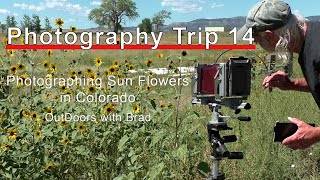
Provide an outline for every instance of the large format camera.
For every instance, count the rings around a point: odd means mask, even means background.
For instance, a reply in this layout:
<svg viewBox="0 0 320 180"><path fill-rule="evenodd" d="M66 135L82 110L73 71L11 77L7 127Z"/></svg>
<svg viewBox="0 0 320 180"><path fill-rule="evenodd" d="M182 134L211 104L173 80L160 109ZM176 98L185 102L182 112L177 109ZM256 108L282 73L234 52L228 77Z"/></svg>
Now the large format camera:
<svg viewBox="0 0 320 180"><path fill-rule="evenodd" d="M236 58L230 58L226 63L212 64L197 64L196 71L192 79L192 96L193 98L192 103L196 104L198 103L205 104L214 103L218 103L227 106L231 108L236 108L236 104L232 104L246 99L250 95L251 81L251 64L250 59L243 57Z"/></svg>

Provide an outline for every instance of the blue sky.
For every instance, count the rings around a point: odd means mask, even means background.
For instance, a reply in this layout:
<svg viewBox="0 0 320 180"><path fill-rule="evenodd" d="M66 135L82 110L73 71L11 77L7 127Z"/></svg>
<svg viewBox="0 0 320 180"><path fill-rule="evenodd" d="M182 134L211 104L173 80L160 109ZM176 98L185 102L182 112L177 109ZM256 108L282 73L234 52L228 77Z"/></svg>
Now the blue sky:
<svg viewBox="0 0 320 180"><path fill-rule="evenodd" d="M177 0L134 0L137 4L138 12L140 17L133 21L126 22L125 26L136 26L142 19L147 17L150 18L157 12L164 9L172 12L172 19L166 21L166 25L172 22L182 22L189 21L200 18L225 18L239 16L245 16L251 7L260 0ZM42 20L47 16L51 21L53 27L55 18L62 18L65 22L64 28L68 28L71 26L75 26L79 29L96 27L95 22L88 21L87 14L93 9L98 7L102 0L0 0L0 22L4 23L7 15L15 15L19 24L24 14L31 15L35 13L39 15ZM304 16L320 15L320 12L314 7L320 7L320 0L310 0L306 1L298 0L283 0L290 4L292 11L297 12Z"/></svg>

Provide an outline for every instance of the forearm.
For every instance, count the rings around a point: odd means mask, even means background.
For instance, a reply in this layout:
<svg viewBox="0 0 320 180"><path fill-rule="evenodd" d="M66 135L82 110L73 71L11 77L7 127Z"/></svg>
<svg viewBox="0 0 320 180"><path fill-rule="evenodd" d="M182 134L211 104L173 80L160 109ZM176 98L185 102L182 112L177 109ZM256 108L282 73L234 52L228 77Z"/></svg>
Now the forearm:
<svg viewBox="0 0 320 180"><path fill-rule="evenodd" d="M291 79L292 83L292 88L290 88L291 90L300 91L306 92L310 92L308 85L305 79L303 78L299 79Z"/></svg>

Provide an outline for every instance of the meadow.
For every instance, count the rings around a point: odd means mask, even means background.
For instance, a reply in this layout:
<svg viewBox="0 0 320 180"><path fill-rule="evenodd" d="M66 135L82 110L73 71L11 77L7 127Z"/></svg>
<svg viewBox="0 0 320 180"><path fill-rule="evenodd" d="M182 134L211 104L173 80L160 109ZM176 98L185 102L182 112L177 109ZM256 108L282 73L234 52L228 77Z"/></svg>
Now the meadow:
<svg viewBox="0 0 320 180"><path fill-rule="evenodd" d="M0 179L166 179L206 179L207 166L211 165L210 154L211 148L208 141L206 126L212 116L208 106L191 104L190 86L151 87L146 84L139 86L105 86L101 88L76 86L69 88L58 86L48 89L43 87L7 86L2 78L0 97ZM226 144L230 151L244 151L244 160L222 160L221 170L226 174L226 179L319 179L320 146L315 145L305 151L292 151L281 145L273 142L273 128L276 121L286 122L288 117L295 117L310 123L320 124L316 114L318 110L311 94L297 92L274 90L271 94L261 86L265 74L263 65L259 62L254 64L255 70L255 77L252 81L251 95L248 100L253 109L240 113L251 117L252 122L239 122L235 120L226 120L233 130L224 132L226 134L237 134L238 142ZM106 79L110 75L135 78L138 74L128 74L129 70L166 67L178 73L177 67L194 65L198 63L213 63L223 51L188 51L184 54L180 51L27 51L6 51L2 41L0 52L1 68L0 72L2 77L12 74L22 77L70 77L81 76ZM95 121L79 122L47 122L44 118L46 113L60 114L65 112L80 114L108 115L115 113L123 115L129 112L140 115L149 113L152 118L151 122L103 122L99 117ZM118 95L124 93L134 94L137 98L135 103L94 103L60 102L60 94L74 95L79 92ZM224 61L231 57L240 56L253 57L253 53L249 51L230 51L221 56L220 61ZM303 77L295 55L293 78ZM166 34L161 43L175 43L176 34ZM232 39L227 33L219 34L222 43L232 43ZM233 111L225 108L222 112L226 115L233 115ZM158 77L148 72L139 74ZM255 54L263 54L259 47ZM0 35L1 41L5 35Z"/></svg>

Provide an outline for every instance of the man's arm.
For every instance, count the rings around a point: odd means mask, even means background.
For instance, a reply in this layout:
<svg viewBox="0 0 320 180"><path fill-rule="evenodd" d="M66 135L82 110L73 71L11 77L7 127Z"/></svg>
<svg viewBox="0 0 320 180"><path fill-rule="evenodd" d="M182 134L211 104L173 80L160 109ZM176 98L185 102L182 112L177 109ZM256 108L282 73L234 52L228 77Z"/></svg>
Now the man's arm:
<svg viewBox="0 0 320 180"><path fill-rule="evenodd" d="M307 83L305 79L304 78L300 79L290 79L287 75L287 74L281 71L277 71L279 72L274 73L269 76L266 77L262 83L265 88L269 89L270 93L274 87L276 87L282 90L293 90L298 91L309 92L310 91Z"/></svg>
<svg viewBox="0 0 320 180"><path fill-rule="evenodd" d="M291 80L293 84L293 85L291 90L300 91L306 92L310 92L310 90L306 81L305 78L300 78L302 79L291 79Z"/></svg>

